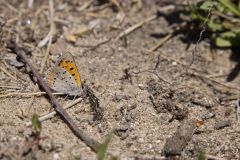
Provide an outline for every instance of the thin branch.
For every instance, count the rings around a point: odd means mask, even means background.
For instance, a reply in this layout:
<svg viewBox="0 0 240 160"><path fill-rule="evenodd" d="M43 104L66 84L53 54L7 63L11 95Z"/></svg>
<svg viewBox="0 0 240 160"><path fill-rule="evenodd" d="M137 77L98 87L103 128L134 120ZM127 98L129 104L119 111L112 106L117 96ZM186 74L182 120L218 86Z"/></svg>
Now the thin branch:
<svg viewBox="0 0 240 160"><path fill-rule="evenodd" d="M41 63L40 74L42 74L46 63L49 55L51 43L52 43L52 38L55 31L54 18L54 12L53 1L51 0L49 0L49 11L50 19L49 17L50 25L50 30L48 34L43 40L39 42L38 47L41 47L45 45L46 42L47 44L47 49L44 57ZM28 115L30 110L35 97L33 96L30 101L27 113ZM34 88L34 92L36 92L38 89L38 85L36 84Z"/></svg>
<svg viewBox="0 0 240 160"><path fill-rule="evenodd" d="M81 7L77 8L77 11L81 12L82 11L88 8L94 1L95 0L89 0L88 2L84 3Z"/></svg>
<svg viewBox="0 0 240 160"><path fill-rule="evenodd" d="M21 88L21 87L9 85L0 85L0 89L1 88L13 89L20 90Z"/></svg>
<svg viewBox="0 0 240 160"><path fill-rule="evenodd" d="M2 1L3 5L4 4L10 9L16 13L19 13L19 10L9 3L7 2L9 1Z"/></svg>
<svg viewBox="0 0 240 160"><path fill-rule="evenodd" d="M119 39L129 34L139 28L143 26L144 24L149 22L158 18L158 16L156 15L154 15L150 17L134 25L129 28L128 28L122 32L117 36L117 39Z"/></svg>
<svg viewBox="0 0 240 160"><path fill-rule="evenodd" d="M180 65L188 69L188 74L189 74L196 77L203 79L201 80L206 80L214 84L219 85L223 87L228 88L229 92L231 89L232 93L237 94L239 93L240 89L239 87L234 87L230 86L225 83L224 83L217 81L214 79L207 76L206 73L204 73L200 70L192 66L190 66L187 64L183 63L176 59L162 55L159 55L159 58L164 59L168 61L175 62ZM156 65L155 68L156 70Z"/></svg>
<svg viewBox="0 0 240 160"><path fill-rule="evenodd" d="M219 160L225 160L227 159L219 157L212 155L206 154L205 157L206 159Z"/></svg>
<svg viewBox="0 0 240 160"><path fill-rule="evenodd" d="M34 1L35 0L28 0L28 8L32 8Z"/></svg>
<svg viewBox="0 0 240 160"><path fill-rule="evenodd" d="M167 36L165 36L161 39L160 40L157 44L157 45L151 48L148 52L153 52L157 50L158 49L171 38L178 32L184 29L188 24L185 22L184 22L179 25L171 29L166 35Z"/></svg>
<svg viewBox="0 0 240 160"><path fill-rule="evenodd" d="M52 118L57 114L56 111L51 111L53 112L43 114L43 116L39 117L39 121L42 122L51 118ZM73 106L79 102L83 100L82 99L81 97L79 98L73 102L63 107L65 109L67 109ZM31 123L30 121L26 123L26 126L31 126L32 125L32 121Z"/></svg>
<svg viewBox="0 0 240 160"><path fill-rule="evenodd" d="M47 36L46 37L48 38L46 38L48 42L47 47L47 49L43 60L41 64L41 67L40 72L42 75L44 68L44 67L48 58L50 50L51 42L52 44L52 38L54 34L55 30L54 17L54 12L53 1L51 0L49 2L49 6L50 22L50 30ZM40 41L39 45L41 43Z"/></svg>
<svg viewBox="0 0 240 160"><path fill-rule="evenodd" d="M80 46L83 47L89 47L91 48L86 50L82 53L84 54L90 51L94 51L95 50L99 47L111 41L112 39L113 38L109 38L93 46Z"/></svg>
<svg viewBox="0 0 240 160"><path fill-rule="evenodd" d="M69 127L77 137L81 139L84 143L94 151L96 151L96 147L99 143L93 139L88 136L88 135L78 128L78 127L72 119L64 109L63 109L55 98L50 89L44 80L38 72L34 67L29 61L25 55L25 51L14 42L8 44L8 48L12 49L14 53L15 53L28 65L31 70L33 74L37 79L39 84L42 88L47 94L52 103L55 110L64 120L68 125Z"/></svg>
<svg viewBox="0 0 240 160"><path fill-rule="evenodd" d="M200 42L202 39L203 34L206 30L206 26L211 14L212 9L214 7L209 8L207 17L204 21L203 24L203 28L199 34L199 37L193 50L192 51L192 59L189 65L190 66L194 63L195 57L196 51L197 53L198 46Z"/></svg>
<svg viewBox="0 0 240 160"><path fill-rule="evenodd" d="M40 96L46 94L46 92L35 92L31 93L17 92L11 92L13 93L0 94L0 98L3 98L15 96ZM63 93L53 93L53 95L63 95ZM1 89L1 85L0 87Z"/></svg>
<svg viewBox="0 0 240 160"><path fill-rule="evenodd" d="M0 67L0 71L1 70L10 77L15 80L17 80L15 79L17 78L12 75L6 70L2 67Z"/></svg>
<svg viewBox="0 0 240 160"><path fill-rule="evenodd" d="M159 48L173 36L173 32L169 33L163 38L158 42L158 44L150 49L150 52L154 52L155 51Z"/></svg>

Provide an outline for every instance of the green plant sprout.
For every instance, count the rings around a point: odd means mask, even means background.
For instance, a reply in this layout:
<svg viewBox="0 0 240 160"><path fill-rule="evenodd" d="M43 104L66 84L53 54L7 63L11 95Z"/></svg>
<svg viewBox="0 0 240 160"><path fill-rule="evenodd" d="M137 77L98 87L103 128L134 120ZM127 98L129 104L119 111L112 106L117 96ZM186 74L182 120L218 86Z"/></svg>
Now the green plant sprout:
<svg viewBox="0 0 240 160"><path fill-rule="evenodd" d="M206 1L202 1L198 3L195 5L189 5L191 13L193 19L202 22L206 22L207 29L210 31L211 35L212 42L218 47L239 47L240 45L240 0L236 1L226 0L208 0ZM208 13L210 12L210 16L207 18Z"/></svg>
<svg viewBox="0 0 240 160"><path fill-rule="evenodd" d="M199 151L197 155L197 160L205 160L206 158L205 152L203 151Z"/></svg>
<svg viewBox="0 0 240 160"><path fill-rule="evenodd" d="M108 146L110 143L112 137L112 133L109 133L106 138L104 142L99 144L96 148L96 152L97 160L104 160L105 158L105 157L107 150ZM114 157L110 158L113 160L117 160L119 158Z"/></svg>
<svg viewBox="0 0 240 160"><path fill-rule="evenodd" d="M38 118L37 114L33 114L32 119L32 125L36 133L37 137L39 137L42 129L41 123Z"/></svg>

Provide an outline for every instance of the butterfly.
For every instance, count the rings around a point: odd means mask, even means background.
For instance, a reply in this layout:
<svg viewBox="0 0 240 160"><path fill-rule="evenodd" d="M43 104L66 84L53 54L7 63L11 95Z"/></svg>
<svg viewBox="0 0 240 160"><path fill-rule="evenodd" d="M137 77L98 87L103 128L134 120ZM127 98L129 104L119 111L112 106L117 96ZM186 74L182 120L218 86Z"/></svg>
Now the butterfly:
<svg viewBox="0 0 240 160"><path fill-rule="evenodd" d="M56 62L54 67L50 68L47 72L45 79L46 79L47 83L51 89L57 92L63 93L72 96L76 96L81 95L83 91L83 87L81 81L80 75L79 73L73 57L71 53L68 52L60 56Z"/></svg>

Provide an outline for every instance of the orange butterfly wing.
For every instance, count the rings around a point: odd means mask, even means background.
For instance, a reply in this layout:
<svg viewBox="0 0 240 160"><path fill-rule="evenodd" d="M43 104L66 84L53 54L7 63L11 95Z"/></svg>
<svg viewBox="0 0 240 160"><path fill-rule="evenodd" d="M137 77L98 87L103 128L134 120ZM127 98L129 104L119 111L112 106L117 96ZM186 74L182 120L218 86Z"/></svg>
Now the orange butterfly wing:
<svg viewBox="0 0 240 160"><path fill-rule="evenodd" d="M61 67L71 74L74 78L76 82L78 87L82 86L81 85L81 80L80 75L79 73L76 65L72 55L72 54L68 52L64 54L63 54L56 63L56 65Z"/></svg>

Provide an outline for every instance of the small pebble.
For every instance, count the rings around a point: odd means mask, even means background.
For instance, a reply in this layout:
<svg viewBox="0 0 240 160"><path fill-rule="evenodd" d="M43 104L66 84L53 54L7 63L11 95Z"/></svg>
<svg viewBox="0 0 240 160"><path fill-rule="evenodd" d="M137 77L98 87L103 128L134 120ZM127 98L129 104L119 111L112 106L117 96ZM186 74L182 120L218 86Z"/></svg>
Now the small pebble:
<svg viewBox="0 0 240 160"><path fill-rule="evenodd" d="M53 160L59 160L60 158L59 154L55 153L53 156Z"/></svg>
<svg viewBox="0 0 240 160"><path fill-rule="evenodd" d="M215 126L213 127L218 130L219 129L223 129L223 128L231 126L231 125L230 121L226 120L222 120L224 121L220 121L216 122Z"/></svg>

